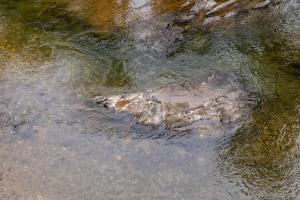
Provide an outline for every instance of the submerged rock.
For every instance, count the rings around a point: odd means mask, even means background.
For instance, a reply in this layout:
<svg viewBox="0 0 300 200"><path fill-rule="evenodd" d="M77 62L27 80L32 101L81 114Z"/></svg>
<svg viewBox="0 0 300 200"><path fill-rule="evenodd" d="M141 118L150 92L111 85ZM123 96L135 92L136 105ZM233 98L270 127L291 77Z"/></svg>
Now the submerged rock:
<svg viewBox="0 0 300 200"><path fill-rule="evenodd" d="M201 1L197 1L194 6L193 6L191 10L197 13L203 10L210 10L215 6L218 4L213 0L203 0Z"/></svg>
<svg viewBox="0 0 300 200"><path fill-rule="evenodd" d="M217 24L228 19L243 13L251 13L251 12L269 7L270 5L274 5L279 4L280 0L275 2L268 0L262 1L258 0L241 2L237 0L229 0L219 3L213 0L200 0L195 2L195 3L188 14L184 14L178 21L182 23L187 23L194 22L195 25L202 25L201 29L205 28L204 29L212 25Z"/></svg>
<svg viewBox="0 0 300 200"><path fill-rule="evenodd" d="M222 17L218 16L216 16L207 18L203 21L203 25L205 26L211 24L222 20Z"/></svg>
<svg viewBox="0 0 300 200"><path fill-rule="evenodd" d="M249 94L236 86L230 85L218 85L214 77L205 82L197 85L187 84L176 84L162 87L158 89L145 92L117 95L106 97L99 96L95 98L96 102L108 108L112 108L118 111L124 111L133 114L139 123L146 125L156 126L163 125L170 130L177 131L198 130L202 133L207 134L219 132L242 125L248 118L256 98L251 99Z"/></svg>
<svg viewBox="0 0 300 200"><path fill-rule="evenodd" d="M265 8L271 4L270 0L266 0L266 1L258 3L258 5L257 3L253 9L255 10L256 9L260 9Z"/></svg>
<svg viewBox="0 0 300 200"><path fill-rule="evenodd" d="M218 5L212 9L208 12L207 13L206 15L210 15L220 11L220 10L225 9L225 8L230 6L238 2L237 0L230 0L228 1L227 1Z"/></svg>
<svg viewBox="0 0 300 200"><path fill-rule="evenodd" d="M260 10L269 6L275 4L275 0L258 0L248 1L228 0L224 1L208 0L193 0L175 3L171 1L168 3L144 1L136 1L129 4L125 1L119 2L104 0L106 1L94 1L90 0L77 2L71 1L63 1L55 0L55 2L41 13L39 17L43 24L42 28L48 31L63 31L64 27L68 27L69 32L81 32L70 37L69 41L82 43L86 46L95 47L98 49L114 46L123 45L122 43L116 43L115 38L121 39L127 42L127 46L134 46L138 53L153 57L171 56L175 53L181 50L182 44L190 38L197 31L209 30L216 25L227 25L235 20L226 20L242 13L250 13L254 11ZM170 8L168 12L159 6L168 4Z"/></svg>
<svg viewBox="0 0 300 200"><path fill-rule="evenodd" d="M236 16L239 12L235 11L231 11L231 12L226 13L223 18L225 19L228 18Z"/></svg>

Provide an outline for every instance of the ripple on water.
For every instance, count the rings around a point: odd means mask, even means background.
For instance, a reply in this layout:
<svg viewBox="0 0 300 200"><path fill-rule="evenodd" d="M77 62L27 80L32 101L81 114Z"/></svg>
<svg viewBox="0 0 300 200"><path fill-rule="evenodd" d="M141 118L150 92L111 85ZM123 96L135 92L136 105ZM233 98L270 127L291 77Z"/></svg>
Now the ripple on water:
<svg viewBox="0 0 300 200"><path fill-rule="evenodd" d="M0 159L0 198L47 199L204 199L298 199L299 168L298 155L300 98L298 69L299 57L299 2L287 1L278 7L247 17L236 18L241 22L217 27L212 31L191 34L186 42L172 55L164 56L164 42L151 46L153 39L148 35L163 36L156 30L168 22L173 11L178 9L186 1L153 1L142 5L141 11L148 10L153 6L153 12L148 12L146 17L158 14L153 25L150 17L144 20L136 5L130 11L130 21L123 15L130 6L126 1L116 5L113 1L41 1L17 1L3 0L0 4L0 118ZM259 90L263 99L251 117L252 122L233 134L201 139L195 133L177 137L160 129L154 129L136 124L131 116L81 104L86 100L98 95L107 95L140 91L165 84L188 81L201 82L214 72L229 77L227 84L239 82L246 91Z"/></svg>

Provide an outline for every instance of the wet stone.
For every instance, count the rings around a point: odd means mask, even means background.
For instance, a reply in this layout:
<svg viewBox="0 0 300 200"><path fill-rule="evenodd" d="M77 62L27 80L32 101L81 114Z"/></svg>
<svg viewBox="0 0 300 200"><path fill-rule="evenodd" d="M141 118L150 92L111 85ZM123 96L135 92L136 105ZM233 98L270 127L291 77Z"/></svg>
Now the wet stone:
<svg viewBox="0 0 300 200"><path fill-rule="evenodd" d="M222 20L222 17L218 16L214 16L216 17L212 17L206 18L203 22L203 24L204 26L209 25Z"/></svg>
<svg viewBox="0 0 300 200"><path fill-rule="evenodd" d="M190 129L197 130L201 130L201 132L206 134L217 133L225 130L229 127L235 127L246 122L247 117L251 112L253 104L249 103L248 93L240 89L236 86L229 85L221 86L217 86L214 78L199 84L177 84L165 86L160 88L148 91L145 93L135 93L105 97L100 96L95 98L96 102L105 107L119 111L127 112L134 115L138 123L149 126L159 126L164 124L167 129L178 131L185 131ZM256 102L252 98L251 103Z"/></svg>
<svg viewBox="0 0 300 200"><path fill-rule="evenodd" d="M266 0L266 1L256 4L257 5L253 8L256 9L262 9L267 7L268 5L269 7L270 2L271 4L270 0Z"/></svg>
<svg viewBox="0 0 300 200"><path fill-rule="evenodd" d="M218 4L213 0L204 0L202 1L197 1L195 5L193 6L191 10L195 12L199 12L203 10L210 10L215 6Z"/></svg>
<svg viewBox="0 0 300 200"><path fill-rule="evenodd" d="M224 19L230 18L235 16L239 13L236 11L233 11L229 12L224 15Z"/></svg>
<svg viewBox="0 0 300 200"><path fill-rule="evenodd" d="M219 10L225 9L225 8L230 6L238 2L236 1L238 0L231 0L227 1L223 3L218 5L212 9L208 12L207 13L206 15L211 15L215 13L221 11Z"/></svg>

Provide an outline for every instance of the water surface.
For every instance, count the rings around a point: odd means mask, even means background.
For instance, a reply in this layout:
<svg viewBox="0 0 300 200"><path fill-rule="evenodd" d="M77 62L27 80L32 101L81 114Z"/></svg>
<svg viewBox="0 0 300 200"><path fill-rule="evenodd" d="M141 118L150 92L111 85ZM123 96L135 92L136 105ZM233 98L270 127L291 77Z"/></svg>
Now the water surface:
<svg viewBox="0 0 300 200"><path fill-rule="evenodd" d="M176 15L176 11L186 2L165 0L85 1L26 0L22 1L3 0L0 4L0 77L0 198L6 199L210 199L299 199L299 149L300 81L299 77L300 43L300 4L297 0L283 1L280 5L248 15L244 15L220 25L209 31L187 31L187 35L181 35L179 30L173 30L174 35L163 34L162 30ZM208 137L194 134L169 139L167 131L137 125L131 116L124 113L115 113L84 102L97 95L107 95L140 91L166 84L188 81L199 82L206 80L212 73L228 77L226 84L238 84L247 91L260 93L260 103L245 126L233 133ZM184 37L183 42L173 44L173 37Z"/></svg>

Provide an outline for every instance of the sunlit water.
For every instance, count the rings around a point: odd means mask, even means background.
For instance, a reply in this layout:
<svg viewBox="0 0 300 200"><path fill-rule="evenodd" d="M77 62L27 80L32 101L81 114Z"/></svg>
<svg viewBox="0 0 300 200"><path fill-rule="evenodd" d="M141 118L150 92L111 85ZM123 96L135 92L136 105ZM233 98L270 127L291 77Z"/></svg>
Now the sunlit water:
<svg viewBox="0 0 300 200"><path fill-rule="evenodd" d="M74 1L28 0L22 1L2 0L0 5L0 195L2 199L192 199L299 199L299 162L300 68L300 5L297 0L285 1L277 6L221 24L209 31L187 31L185 36L177 29L167 33L160 31L171 22L175 12L185 1L128 0L124 1ZM112 112L87 102L94 96L140 91L166 84L188 81L199 82L206 80L212 73L228 77L228 84L238 84L249 92L259 92L261 99L249 123L234 133L207 137L192 134L169 138L167 131L137 125L130 115ZM178 43L176 39L189 38Z"/></svg>

